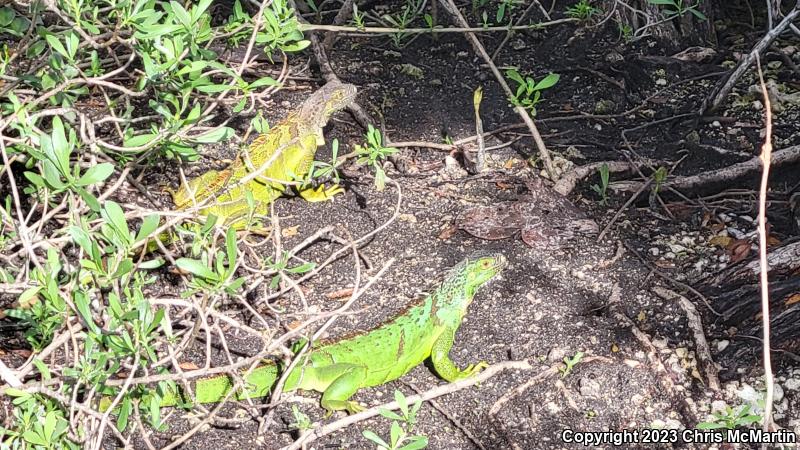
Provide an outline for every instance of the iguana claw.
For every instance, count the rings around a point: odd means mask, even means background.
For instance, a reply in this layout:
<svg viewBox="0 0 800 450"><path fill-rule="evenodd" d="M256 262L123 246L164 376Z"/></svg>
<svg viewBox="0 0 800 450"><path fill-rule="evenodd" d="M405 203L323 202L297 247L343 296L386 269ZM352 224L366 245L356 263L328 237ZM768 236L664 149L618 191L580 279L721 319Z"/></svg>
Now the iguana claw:
<svg viewBox="0 0 800 450"><path fill-rule="evenodd" d="M477 374L482 370L488 367L490 365L485 361L478 362L480 363L470 365L461 372L462 378L467 378Z"/></svg>
<svg viewBox="0 0 800 450"><path fill-rule="evenodd" d="M332 200L336 194L343 193L344 189L338 184L326 188L323 184L316 188L310 188L300 191L300 195L308 202L318 202Z"/></svg>

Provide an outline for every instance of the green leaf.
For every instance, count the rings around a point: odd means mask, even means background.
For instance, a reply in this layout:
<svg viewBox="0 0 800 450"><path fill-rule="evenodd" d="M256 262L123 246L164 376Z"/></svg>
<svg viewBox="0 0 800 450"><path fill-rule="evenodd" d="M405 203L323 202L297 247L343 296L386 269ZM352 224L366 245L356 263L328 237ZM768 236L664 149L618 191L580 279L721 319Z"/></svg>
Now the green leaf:
<svg viewBox="0 0 800 450"><path fill-rule="evenodd" d="M278 86L280 83L272 77L263 77L249 84L249 88L253 89L258 88L264 86Z"/></svg>
<svg viewBox="0 0 800 450"><path fill-rule="evenodd" d="M227 262L232 269L235 264L237 253L236 237L236 233L233 227L229 227L226 233L226 240Z"/></svg>
<svg viewBox="0 0 800 450"><path fill-rule="evenodd" d="M62 174L53 162L49 160L42 162L42 167L44 178L48 185L56 189L60 190L65 188L66 186L61 179Z"/></svg>
<svg viewBox="0 0 800 450"><path fill-rule="evenodd" d="M240 277L235 280L227 285L225 289L225 291L231 295L235 295L244 283L245 282L245 278L244 277Z"/></svg>
<svg viewBox="0 0 800 450"><path fill-rule="evenodd" d="M99 202L96 197L81 187L77 186L76 185L75 189L82 199L85 201L92 211L97 212L101 211L101 206Z"/></svg>
<svg viewBox="0 0 800 450"><path fill-rule="evenodd" d="M386 448L390 448L389 444L387 443L381 438L371 430L365 430L361 433L365 438L371 441L379 446Z"/></svg>
<svg viewBox="0 0 800 450"><path fill-rule="evenodd" d="M153 214L148 216L143 219L142 224L136 236L135 241L136 242L140 241L150 236L157 228L159 224L160 219L158 215Z"/></svg>
<svg viewBox="0 0 800 450"><path fill-rule="evenodd" d="M66 176L70 174L70 168L69 159L71 151L70 145L66 138L64 126L59 116L54 116L52 123L51 145L45 151L49 150L48 155L53 163L56 164L61 173Z"/></svg>
<svg viewBox="0 0 800 450"><path fill-rule="evenodd" d="M123 398L119 408L117 420L117 428L119 431L123 431L126 429L129 415L132 410L132 404L130 398L127 396L123 397Z"/></svg>
<svg viewBox="0 0 800 450"><path fill-rule="evenodd" d="M397 450L417 450L422 449L428 446L428 438L424 436L416 436L409 438L409 443Z"/></svg>
<svg viewBox="0 0 800 450"><path fill-rule="evenodd" d="M192 11L192 15L195 20L196 21L208 8L211 4L212 0L200 0L200 1L197 5Z"/></svg>
<svg viewBox="0 0 800 450"><path fill-rule="evenodd" d="M27 289L22 293L18 299L18 303L24 305L28 303L32 299L42 290L43 286L32 287Z"/></svg>
<svg viewBox="0 0 800 450"><path fill-rule="evenodd" d="M221 127L219 128L213 129L203 134L192 137L192 141L199 143L209 144L210 143L215 143L229 139L234 133L233 129L229 127Z"/></svg>
<svg viewBox="0 0 800 450"><path fill-rule="evenodd" d="M164 258L157 258L152 260L146 261L139 263L137 267L144 270L149 270L156 269L164 265Z"/></svg>
<svg viewBox="0 0 800 450"><path fill-rule="evenodd" d="M43 435L44 438L49 441L52 441L54 431L57 423L57 419L55 411L51 411L46 414L43 427L44 434Z"/></svg>
<svg viewBox="0 0 800 450"><path fill-rule="evenodd" d="M551 73L537 83L534 88L536 90L540 90L547 89L555 85L559 80L561 75L553 73Z"/></svg>
<svg viewBox="0 0 800 450"><path fill-rule="evenodd" d="M26 430L22 435L25 440L26 441L31 444L38 445L46 447L49 447L48 442L44 439L37 433L31 430Z"/></svg>
<svg viewBox="0 0 800 450"><path fill-rule="evenodd" d="M124 140L123 146L127 148L131 148L144 146L150 144L157 136L157 134L151 133L146 133L128 138Z"/></svg>
<svg viewBox="0 0 800 450"><path fill-rule="evenodd" d="M400 420L400 421L404 420L404 418L398 414L393 411L384 408L380 408L379 411L380 415L389 419L394 420Z"/></svg>
<svg viewBox="0 0 800 450"><path fill-rule="evenodd" d="M189 63L176 72L176 75L180 76L189 73L202 71L204 69L209 66L209 62L204 60L194 60Z"/></svg>
<svg viewBox="0 0 800 450"><path fill-rule="evenodd" d="M689 12L702 21L706 21L707 19L707 17L700 11L694 8L688 8Z"/></svg>
<svg viewBox="0 0 800 450"><path fill-rule="evenodd" d="M292 268L286 269L286 272L296 274L305 273L309 271L313 270L316 264L312 262L308 262L298 266Z"/></svg>
<svg viewBox="0 0 800 450"><path fill-rule="evenodd" d="M84 292L76 291L74 297L74 303L77 309L92 332L99 335L101 331L94 321L90 311L89 302L88 296Z"/></svg>
<svg viewBox="0 0 800 450"><path fill-rule="evenodd" d="M68 49L69 54L69 58L72 60L75 56L78 49L79 44L79 40L76 32L71 31L67 37L66 41Z"/></svg>
<svg viewBox="0 0 800 450"><path fill-rule="evenodd" d="M218 280L218 276L205 264L201 261L187 258L180 258L176 261L176 265L181 269L189 272L197 276L211 280Z"/></svg>
<svg viewBox="0 0 800 450"><path fill-rule="evenodd" d="M118 266L116 271L112 274L112 278L119 278L124 276L131 272L133 268L133 263L130 258L126 258L120 262Z"/></svg>
<svg viewBox="0 0 800 450"><path fill-rule="evenodd" d="M302 51L310 45L310 40L301 40L291 44L282 45L281 49L286 52L293 52Z"/></svg>
<svg viewBox="0 0 800 450"><path fill-rule="evenodd" d="M92 253L92 243L91 238L87 231L80 227L76 226L71 226L68 228L68 232L72 238L72 240L78 244L84 251L84 252L91 257Z"/></svg>
<svg viewBox="0 0 800 450"><path fill-rule="evenodd" d="M22 174L38 188L40 189L48 186L48 183L39 175L33 172L27 171Z"/></svg>
<svg viewBox="0 0 800 450"><path fill-rule="evenodd" d="M120 206L115 202L109 200L105 202L103 211L101 211L101 215L117 232L125 241L127 243L131 243L131 237L124 214L124 212Z"/></svg>
<svg viewBox="0 0 800 450"><path fill-rule="evenodd" d="M9 7L5 6L0 9L0 27L6 27L10 25L14 19L16 15L15 11Z"/></svg>
<svg viewBox="0 0 800 450"><path fill-rule="evenodd" d="M48 366L43 361L38 358L34 358L33 363L37 370L42 376L43 380L48 380L52 378L51 373Z"/></svg>
<svg viewBox="0 0 800 450"><path fill-rule="evenodd" d="M114 172L114 165L110 163L102 163L91 167L79 178L76 184L82 186L86 186L103 181L109 177Z"/></svg>
<svg viewBox="0 0 800 450"><path fill-rule="evenodd" d="M395 400L398 404L404 416L408 417L408 404L405 395L399 390L395 390L394 395Z"/></svg>
<svg viewBox="0 0 800 450"><path fill-rule="evenodd" d="M525 82L521 75L517 71L513 69L510 69L506 71L506 76L511 79L524 86Z"/></svg>
<svg viewBox="0 0 800 450"><path fill-rule="evenodd" d="M393 449L400 440L400 437L404 434L403 430L400 425L398 421L393 421L390 430L390 441Z"/></svg>
<svg viewBox="0 0 800 450"><path fill-rule="evenodd" d="M48 33L45 37L45 39L51 48L66 58L69 58L69 54L65 48L56 35ZM55 120L59 116L55 116Z"/></svg>
<svg viewBox="0 0 800 450"><path fill-rule="evenodd" d="M196 86L195 89L200 92L205 93L217 93L227 91L231 89L235 89L235 86L231 86L224 84L213 84L211 85L206 85Z"/></svg>
<svg viewBox="0 0 800 450"><path fill-rule="evenodd" d="M145 331L148 336L160 325L162 321L165 316L165 311L162 307L156 311L156 312L152 320L148 325Z"/></svg>
<svg viewBox="0 0 800 450"><path fill-rule="evenodd" d="M190 16L184 7L179 3L173 0L170 4L172 11L178 20L185 28L189 29L192 27L193 23Z"/></svg>

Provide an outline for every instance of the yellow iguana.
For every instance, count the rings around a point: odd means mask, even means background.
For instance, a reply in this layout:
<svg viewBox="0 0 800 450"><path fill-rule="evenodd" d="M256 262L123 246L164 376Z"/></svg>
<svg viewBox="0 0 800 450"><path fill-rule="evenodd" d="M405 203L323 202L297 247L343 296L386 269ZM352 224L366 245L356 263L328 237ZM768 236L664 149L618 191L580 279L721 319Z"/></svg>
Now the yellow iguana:
<svg viewBox="0 0 800 450"><path fill-rule="evenodd" d="M245 192L251 192L255 201L255 215L265 215L269 213L269 204L284 193L288 186L302 181L309 171L314 160L317 147L324 144L323 128L333 113L351 105L356 95L356 89L354 85L335 82L325 85L305 100L303 104L265 134L258 136L226 169L219 171L211 170L193 179L171 194L177 209L185 209L195 206L200 206L199 215L213 214L220 219L219 223L239 228L245 225L245 218L250 211ZM299 190L299 194L308 201L322 201L330 199L342 190L341 186L335 185L327 189L323 186Z"/></svg>

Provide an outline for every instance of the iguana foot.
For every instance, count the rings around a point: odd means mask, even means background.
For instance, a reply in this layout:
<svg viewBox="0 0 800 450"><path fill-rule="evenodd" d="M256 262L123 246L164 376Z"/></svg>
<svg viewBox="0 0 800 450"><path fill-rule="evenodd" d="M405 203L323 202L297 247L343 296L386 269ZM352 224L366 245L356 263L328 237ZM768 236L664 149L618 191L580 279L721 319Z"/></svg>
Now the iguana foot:
<svg viewBox="0 0 800 450"><path fill-rule="evenodd" d="M354 401L328 400L324 406L326 413L324 418L328 418L332 415L334 411L342 410L346 410L350 414L355 414L365 410L361 405Z"/></svg>
<svg viewBox="0 0 800 450"><path fill-rule="evenodd" d="M332 200L336 194L343 193L344 189L338 184L334 184L333 186L326 188L323 184L316 188L309 188L301 190L299 193L307 202L318 202Z"/></svg>
<svg viewBox="0 0 800 450"><path fill-rule="evenodd" d="M460 373L458 378L461 379L470 377L477 374L482 370L488 367L490 365L486 361L482 361L474 365L470 365L462 371Z"/></svg>

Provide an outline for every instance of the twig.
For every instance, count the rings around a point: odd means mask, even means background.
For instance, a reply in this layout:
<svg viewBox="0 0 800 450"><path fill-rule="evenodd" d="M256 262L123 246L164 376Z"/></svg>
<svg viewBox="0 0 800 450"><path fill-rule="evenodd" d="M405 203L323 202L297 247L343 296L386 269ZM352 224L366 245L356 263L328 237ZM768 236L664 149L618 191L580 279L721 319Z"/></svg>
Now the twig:
<svg viewBox="0 0 800 450"><path fill-rule="evenodd" d="M428 402L432 407L444 416L470 440L475 446L481 450L486 450L486 448L483 444L459 419L444 408L437 400L429 399ZM423 391L413 384L400 380L400 382L416 392L418 394L423 394ZM437 2L433 2L434 5Z"/></svg>
<svg viewBox="0 0 800 450"><path fill-rule="evenodd" d="M717 170L705 172L695 175L676 178L662 183L662 188L680 190L696 190L710 184L719 183L735 180L761 168L762 162L761 157L753 157L752 159ZM800 162L800 145L796 145L773 152L771 159L771 167ZM613 182L608 186L617 191L636 191L642 182L638 181Z"/></svg>
<svg viewBox="0 0 800 450"><path fill-rule="evenodd" d="M475 115L475 122L477 142L478 146L475 165L476 172L479 173L483 171L485 167L486 149L485 142L483 138L483 124L480 115L480 106L483 94L483 90L479 87L475 91L473 95L473 103Z"/></svg>
<svg viewBox="0 0 800 450"><path fill-rule="evenodd" d="M763 166L759 192L758 232L759 240L760 276L762 324L763 330L763 361L766 390L764 411L763 432L769 432L772 424L772 413L774 394L774 381L771 363L770 322L770 308L768 284L768 273L769 269L767 257L766 205L772 151L772 123L771 106L758 55L756 55L758 73L764 99L764 106L766 127L765 140L759 157ZM790 14L796 16L800 13L800 0ZM782 24L790 17L787 15Z"/></svg>
<svg viewBox="0 0 800 450"><path fill-rule="evenodd" d="M674 279L661 271L641 255L637 250L627 243L623 242L624 247L634 255L653 274L673 285L679 288L692 293L699 298L712 313L718 317L723 315L711 306L711 305L707 298L695 289L687 284Z"/></svg>
<svg viewBox="0 0 800 450"><path fill-rule="evenodd" d="M377 27L366 27L362 28L351 26L321 25L319 24L299 23L297 28L301 31L321 31L354 33L366 35L373 34L383 34L406 33L410 34L433 33L463 33L486 32L497 32L513 30L523 30L538 29L577 21L577 19L571 18L564 18L535 24L506 27L470 27L465 21L460 28L455 27L439 28L407 28Z"/></svg>
<svg viewBox="0 0 800 450"><path fill-rule="evenodd" d="M663 299L669 301L677 298L679 306L684 310L687 317L688 326L692 330L695 342L697 352L697 356L703 366L704 371L708 379L708 387L715 391L720 391L720 384L718 376L718 370L713 360L710 349L704 332L701 318L693 304L685 297L673 291L655 285L652 290Z"/></svg>
<svg viewBox="0 0 800 450"><path fill-rule="evenodd" d="M628 326L633 335L646 350L646 354L649 361L655 370L660 375L658 378L666 393L672 393L675 402L682 406L683 413L691 423L696 423L697 421L692 409L692 405L688 405L687 398L676 393L676 387L667 370L658 355L658 350L653 344L650 339L625 313L622 307L622 291L619 283L614 283L611 290L608 303L608 307L612 317Z"/></svg>
<svg viewBox="0 0 800 450"><path fill-rule="evenodd" d="M543 14L547 20L550 20L550 16L538 0L533 0L530 4L518 19L515 24L515 26L520 26L527 17L534 6L538 6L540 10ZM509 28L506 34L501 42L494 51L491 56L493 61L496 59L499 53L509 40L511 38L513 30Z"/></svg>
<svg viewBox="0 0 800 450"><path fill-rule="evenodd" d="M755 45L751 51L738 65L724 81L718 84L705 101L701 112L704 114L716 111L721 105L731 91L738 80L750 67L758 58L791 24L800 14L800 0L798 0L793 8L776 27L769 30L759 42Z"/></svg>
<svg viewBox="0 0 800 450"><path fill-rule="evenodd" d="M6 174L8 178L12 196L15 205L18 221L15 225L24 248L28 253L35 266L41 270L44 270L41 265L37 256L34 251L29 239L28 230L22 210L21 203L13 173L12 174L10 163L6 149L4 140L0 138L0 154L2 154L3 163L6 168ZM2 132L3 126L0 126L0 132Z"/></svg>
<svg viewBox="0 0 800 450"><path fill-rule="evenodd" d="M522 106L515 106L515 109L531 132L535 143L546 170L551 180L555 182L557 178L550 155L540 134L536 126L527 111ZM467 38L471 43L475 50L484 60L489 67L508 98L513 98L513 93L502 75L481 43L477 38L474 33L470 31L465 32ZM469 28L468 23L452 0L434 0L441 1L444 8L453 18L465 28Z"/></svg>
<svg viewBox="0 0 800 450"><path fill-rule="evenodd" d="M15 374L14 371L9 368L0 359L0 379L6 383L10 386L14 388L18 388L24 385L20 380Z"/></svg>
<svg viewBox="0 0 800 450"><path fill-rule="evenodd" d="M531 370L535 368L526 360L519 361L509 361L495 364L490 366L477 375L451 383L439 386L421 394L407 397L407 403L412 404L418 401L424 401L461 390L484 381L506 370ZM400 408L397 402L390 402L366 410L304 433L292 444L282 450L296 450L313 441L338 430L378 415L381 409L395 410Z"/></svg>
<svg viewBox="0 0 800 450"><path fill-rule="evenodd" d="M632 195L630 197L623 206L619 208L611 219L606 225L597 237L596 242L601 242L610 228L616 221L620 216L638 197L641 193L649 187L653 180L652 176L646 182L642 184L640 188Z"/></svg>
<svg viewBox="0 0 800 450"><path fill-rule="evenodd" d="M601 161L576 167L562 176L555 184L553 189L560 194L566 196L575 189L577 182L585 178L598 172L599 169L604 166L608 167L609 173L629 172L638 168L632 163L621 161ZM639 166L649 166L654 162L646 160L635 164Z"/></svg>

